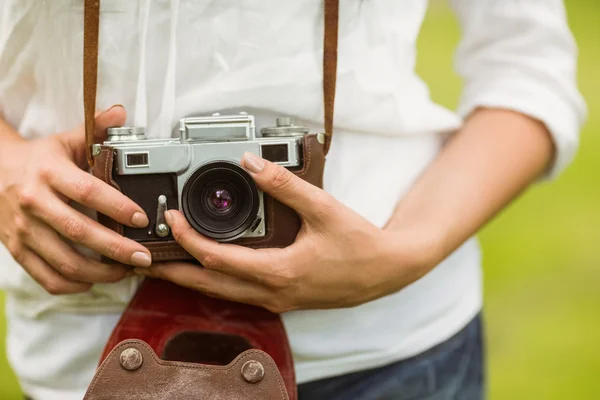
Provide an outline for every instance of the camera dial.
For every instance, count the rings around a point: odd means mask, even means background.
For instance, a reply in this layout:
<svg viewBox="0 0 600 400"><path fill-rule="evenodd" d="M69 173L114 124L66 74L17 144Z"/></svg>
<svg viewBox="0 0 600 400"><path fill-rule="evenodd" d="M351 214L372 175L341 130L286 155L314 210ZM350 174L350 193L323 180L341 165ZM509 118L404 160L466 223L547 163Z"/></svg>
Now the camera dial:
<svg viewBox="0 0 600 400"><path fill-rule="evenodd" d="M111 142L120 141L128 141L141 140L146 139L146 132L144 127L122 126L124 127L113 127L107 129L107 140Z"/></svg>
<svg viewBox="0 0 600 400"><path fill-rule="evenodd" d="M278 117L276 120L276 127L266 127L261 129L261 133L263 137L282 137L299 136L303 136L309 132L309 128L301 125L296 125L294 119L290 117Z"/></svg>

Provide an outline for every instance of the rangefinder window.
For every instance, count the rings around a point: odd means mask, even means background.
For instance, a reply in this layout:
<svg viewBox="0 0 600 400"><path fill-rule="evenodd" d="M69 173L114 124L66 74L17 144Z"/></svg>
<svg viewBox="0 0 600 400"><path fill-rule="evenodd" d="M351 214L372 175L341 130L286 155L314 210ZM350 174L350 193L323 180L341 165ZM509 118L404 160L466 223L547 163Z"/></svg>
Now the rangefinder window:
<svg viewBox="0 0 600 400"><path fill-rule="evenodd" d="M288 144L263 144L261 147L262 156L263 158L272 162L289 162L288 153Z"/></svg>
<svg viewBox="0 0 600 400"><path fill-rule="evenodd" d="M148 166L148 153L134 153L130 154L126 154L126 166L129 167L143 167Z"/></svg>

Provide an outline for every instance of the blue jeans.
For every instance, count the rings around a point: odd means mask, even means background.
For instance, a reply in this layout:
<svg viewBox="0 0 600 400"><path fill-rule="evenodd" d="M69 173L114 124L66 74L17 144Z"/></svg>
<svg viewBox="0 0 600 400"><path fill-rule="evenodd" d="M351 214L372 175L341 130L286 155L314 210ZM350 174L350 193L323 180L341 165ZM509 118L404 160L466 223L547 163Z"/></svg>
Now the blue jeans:
<svg viewBox="0 0 600 400"><path fill-rule="evenodd" d="M299 386L299 400L481 400L485 398L484 355L482 319L480 314L453 337L429 350L414 357L384 367L306 383Z"/></svg>

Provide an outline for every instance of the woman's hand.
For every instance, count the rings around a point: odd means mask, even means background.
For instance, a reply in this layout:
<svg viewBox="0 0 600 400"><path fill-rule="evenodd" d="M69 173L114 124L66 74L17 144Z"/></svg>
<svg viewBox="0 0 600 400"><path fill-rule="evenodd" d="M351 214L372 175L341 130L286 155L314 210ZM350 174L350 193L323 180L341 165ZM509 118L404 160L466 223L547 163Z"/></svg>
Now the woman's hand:
<svg viewBox="0 0 600 400"><path fill-rule="evenodd" d="M168 221L178 242L200 261L206 268L184 263L171 263L145 269L138 268L140 274L166 279L211 295L262 306L277 312L303 308L333 308L357 305L399 290L425 274L469 238L533 180L544 171L552 157L553 143L544 125L538 121L517 113L504 110L480 109L469 118L462 129L450 139L442 151L401 200L385 228L379 229L323 191L301 180L285 169L247 154L242 162L261 189L296 210L303 220L303 226L294 244L284 249L254 250L230 244L220 244L196 233L181 214L175 211L167 212Z"/></svg>
<svg viewBox="0 0 600 400"><path fill-rule="evenodd" d="M233 244L218 243L197 233L179 211L166 211L166 218L176 240L205 267L179 262L153 265L149 268L136 268L135 273L167 280L202 292L211 296L262 306L274 312L281 312L297 309L334 308L354 306L393 292L411 283L429 271L436 263L435 253L428 248L428 240L414 232L409 235L398 231L393 233L378 228L322 190L302 180L284 168L247 153L242 160L242 165L251 175L262 190L294 209L302 217L303 225L295 242L287 248L253 249Z"/></svg>
<svg viewBox="0 0 600 400"><path fill-rule="evenodd" d="M0 121L0 139L2 143L0 154L0 239L14 257L33 278L51 294L77 293L88 290L92 283L118 281L124 277L128 270L121 264L107 265L82 255L67 243L64 238L125 264L137 266L148 266L151 262L150 255L147 249L134 241L126 239L79 212L68 204L72 201L96 210L126 225L144 228L149 222L143 210L129 199L113 188L83 170L87 168L83 128L45 138L28 141L21 138L14 132L8 132L11 128ZM125 120L125 110L121 107L114 107L96 118L97 131L100 137L108 127L122 125Z"/></svg>

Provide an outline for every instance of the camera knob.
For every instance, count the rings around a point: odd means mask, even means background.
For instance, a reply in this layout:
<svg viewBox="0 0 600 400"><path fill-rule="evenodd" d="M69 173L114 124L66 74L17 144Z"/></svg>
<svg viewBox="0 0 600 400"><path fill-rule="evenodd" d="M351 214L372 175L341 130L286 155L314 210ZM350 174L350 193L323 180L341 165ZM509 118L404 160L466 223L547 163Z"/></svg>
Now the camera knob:
<svg viewBox="0 0 600 400"><path fill-rule="evenodd" d="M294 125L294 119L290 117L278 117L276 120L276 126L279 127L289 127Z"/></svg>

